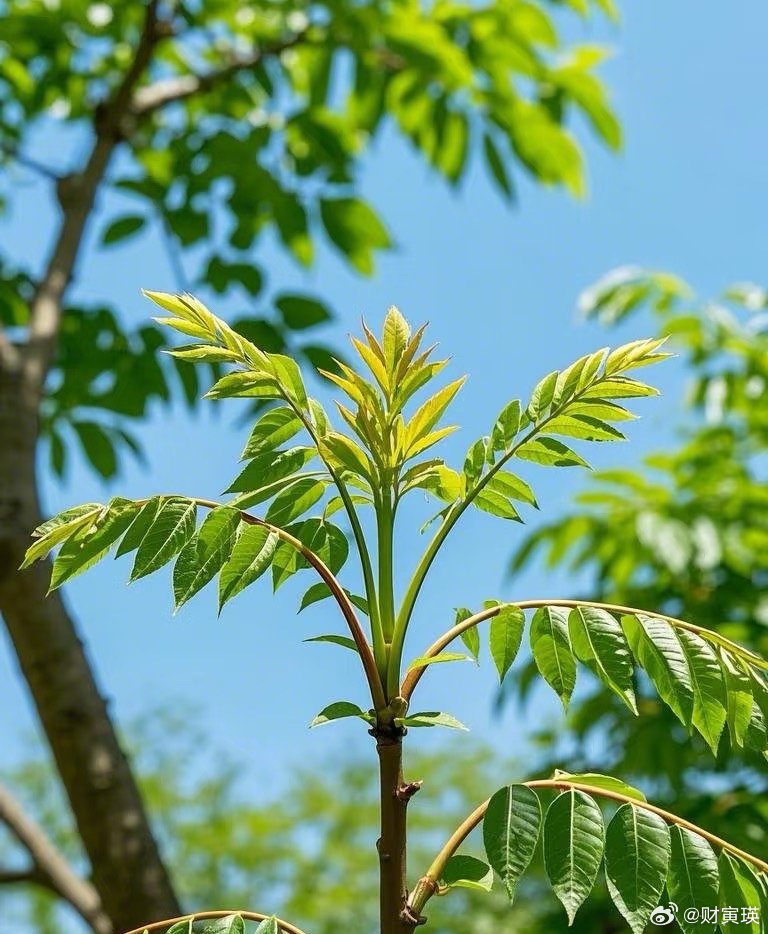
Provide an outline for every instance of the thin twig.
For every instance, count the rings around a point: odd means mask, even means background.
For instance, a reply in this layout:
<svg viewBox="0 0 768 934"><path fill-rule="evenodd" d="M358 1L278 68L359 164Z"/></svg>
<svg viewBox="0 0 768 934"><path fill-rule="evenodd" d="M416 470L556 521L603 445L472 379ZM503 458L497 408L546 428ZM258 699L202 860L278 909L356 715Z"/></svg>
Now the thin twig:
<svg viewBox="0 0 768 934"><path fill-rule="evenodd" d="M274 917L278 928L288 934L306 934L302 930L288 922L271 915L239 909L231 910L224 909L220 910L210 910L151 923L129 931L124 934L142 934L146 931L151 931L170 926L177 923L190 920L201 920L217 918L233 915L239 915L245 920L261 921Z"/></svg>
<svg viewBox="0 0 768 934"><path fill-rule="evenodd" d="M48 180L56 182L60 179L60 174L48 166L20 152L17 146L8 140L0 139L0 152L23 167L32 171Z"/></svg>
<svg viewBox="0 0 768 934"><path fill-rule="evenodd" d="M77 875L61 853L50 840L40 826L25 812L7 787L0 783L0 819L26 849L33 861L32 876L25 880L33 879L50 888L68 902L93 929L98 934L111 934L113 929L111 922L102 909L99 894L91 884ZM5 881L25 881L20 878L12 879L6 874Z"/></svg>
<svg viewBox="0 0 768 934"><path fill-rule="evenodd" d="M136 117L145 116L169 104L181 101L197 94L206 92L221 84L225 83L238 74L253 69L267 58L278 56L283 52L307 40L307 31L301 31L275 43L255 49L248 54L238 56L231 62L221 67L202 74L187 74L159 80L135 91L129 111Z"/></svg>

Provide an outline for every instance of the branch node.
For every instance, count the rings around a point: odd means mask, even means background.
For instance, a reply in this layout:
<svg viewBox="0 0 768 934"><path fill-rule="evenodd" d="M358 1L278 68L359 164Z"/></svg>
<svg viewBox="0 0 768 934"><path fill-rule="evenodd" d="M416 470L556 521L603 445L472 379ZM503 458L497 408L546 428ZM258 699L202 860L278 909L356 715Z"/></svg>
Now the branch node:
<svg viewBox="0 0 768 934"><path fill-rule="evenodd" d="M417 781L404 782L399 785L396 792L396 796L399 800L407 802L421 789L423 783L422 779Z"/></svg>
<svg viewBox="0 0 768 934"><path fill-rule="evenodd" d="M406 904L400 914L400 918L402 922L413 927L421 926L427 922L427 917L414 912L410 906Z"/></svg>

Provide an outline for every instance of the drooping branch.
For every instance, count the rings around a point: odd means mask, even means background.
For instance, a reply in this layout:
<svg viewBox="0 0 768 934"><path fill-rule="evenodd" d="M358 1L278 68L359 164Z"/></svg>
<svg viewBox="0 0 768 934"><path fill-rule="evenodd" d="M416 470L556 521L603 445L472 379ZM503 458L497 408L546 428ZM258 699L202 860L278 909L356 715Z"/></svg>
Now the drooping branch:
<svg viewBox="0 0 768 934"><path fill-rule="evenodd" d="M631 615L640 614L664 620L675 628L685 630L717 644L747 661L757 668L768 671L768 662L748 649L715 632L668 615L617 604L566 598L538 598L529 600L515 601L486 608L458 623L445 632L427 648L420 658L432 658L437 655L463 633L494 617L507 606L514 606L521 610L534 609L549 606L559 606L573 608L583 607L601 609L614 613ZM428 666L424 665L410 671L403 680L400 692L403 697L408 699Z"/></svg>
<svg viewBox="0 0 768 934"><path fill-rule="evenodd" d="M290 923L274 916L252 911L236 909L232 910L223 909L197 912L192 914L151 923L124 933L127 934L142 934L160 929L164 930L179 922L193 920L203 920L219 918L238 914L243 920L262 921L274 917L278 929L289 934L306 934L302 930Z"/></svg>
<svg viewBox="0 0 768 934"><path fill-rule="evenodd" d="M638 808L655 814L669 824L675 824L704 838L719 850L724 850L746 862L751 863L759 872L768 873L768 863L677 815L643 800L626 795L620 792L562 778L531 780L521 784L533 789L540 788L564 791L572 789L589 795L608 799L621 804L630 804ZM435 893L447 861L458 849L467 837L483 821L490 798L474 809L456 829L434 859L426 873L418 881L408 899L408 906L414 917L419 917L424 905Z"/></svg>
<svg viewBox="0 0 768 934"><path fill-rule="evenodd" d="M240 511L240 516L244 522L264 527L275 534L298 551L315 570L323 582L327 585L339 608L349 629L361 659L375 709L380 710L386 707L386 700L373 653L352 604L338 580L319 556L298 539L286 531L244 511ZM216 508L222 504L202 498L193 498L198 504L207 508Z"/></svg>
<svg viewBox="0 0 768 934"><path fill-rule="evenodd" d="M111 921L103 911L98 893L91 884L77 875L61 853L50 840L42 829L23 809L7 787L0 783L0 822L4 823L27 851L32 860L32 866L25 870L0 872L0 882L35 881L48 887L62 898L99 934L111 934L113 927Z"/></svg>

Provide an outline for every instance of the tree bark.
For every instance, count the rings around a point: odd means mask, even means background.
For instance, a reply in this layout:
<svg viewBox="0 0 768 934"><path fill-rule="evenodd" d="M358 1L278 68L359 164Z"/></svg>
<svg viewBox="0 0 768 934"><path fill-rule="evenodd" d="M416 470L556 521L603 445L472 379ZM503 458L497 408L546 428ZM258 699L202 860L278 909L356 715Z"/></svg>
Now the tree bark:
<svg viewBox="0 0 768 934"><path fill-rule="evenodd" d="M35 459L38 424L38 393L25 377L25 369L0 369L0 608L71 805L75 820L92 868L92 880L116 933L153 919L181 913L159 853L130 766L120 746L80 638L58 591L46 597L50 567L40 562L22 572L17 571L29 542L30 532L42 521L36 487Z"/></svg>

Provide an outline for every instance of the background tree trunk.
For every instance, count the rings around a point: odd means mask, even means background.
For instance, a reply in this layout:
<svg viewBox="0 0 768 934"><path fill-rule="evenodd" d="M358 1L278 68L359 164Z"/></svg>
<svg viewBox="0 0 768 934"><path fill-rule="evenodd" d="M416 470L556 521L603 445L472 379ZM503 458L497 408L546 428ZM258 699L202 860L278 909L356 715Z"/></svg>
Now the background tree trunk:
<svg viewBox="0 0 768 934"><path fill-rule="evenodd" d="M36 564L22 572L17 571L29 542L29 534L42 521L36 484L35 463L39 392L23 366L20 352L19 366L12 366L9 354L0 366L0 608L61 777L92 868L92 880L117 933L151 920L181 913L150 828L134 778L113 727L78 633L58 591L46 597L50 568L47 563Z"/></svg>

